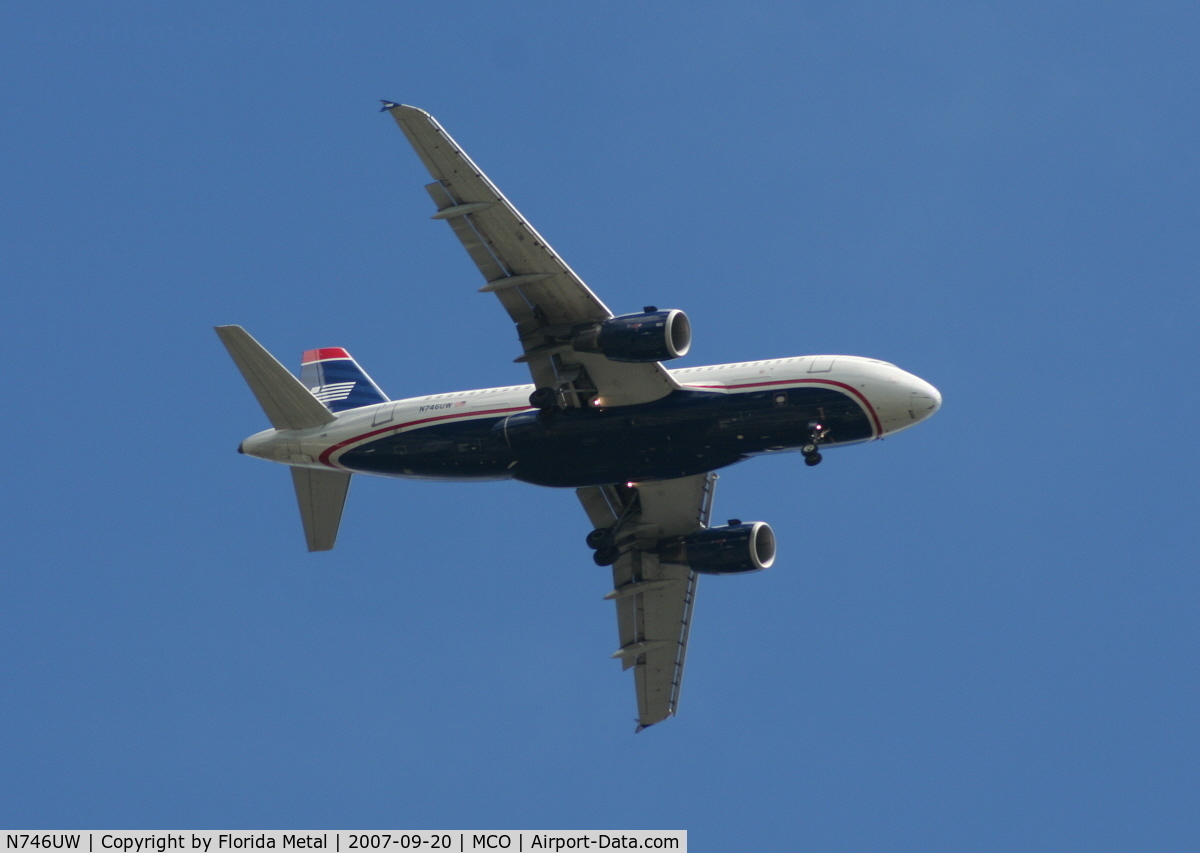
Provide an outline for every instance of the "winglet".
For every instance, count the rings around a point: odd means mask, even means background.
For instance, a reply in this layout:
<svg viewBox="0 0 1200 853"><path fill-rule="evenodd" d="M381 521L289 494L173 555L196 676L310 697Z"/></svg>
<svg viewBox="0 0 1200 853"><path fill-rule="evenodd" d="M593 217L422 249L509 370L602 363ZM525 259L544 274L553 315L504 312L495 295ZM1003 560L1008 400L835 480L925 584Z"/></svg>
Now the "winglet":
<svg viewBox="0 0 1200 853"><path fill-rule="evenodd" d="M387 111L401 105L387 100L380 100L383 105L380 111L381 112Z"/></svg>
<svg viewBox="0 0 1200 853"><path fill-rule="evenodd" d="M335 417L301 382L240 326L228 325L214 328L275 429L305 429L331 422Z"/></svg>

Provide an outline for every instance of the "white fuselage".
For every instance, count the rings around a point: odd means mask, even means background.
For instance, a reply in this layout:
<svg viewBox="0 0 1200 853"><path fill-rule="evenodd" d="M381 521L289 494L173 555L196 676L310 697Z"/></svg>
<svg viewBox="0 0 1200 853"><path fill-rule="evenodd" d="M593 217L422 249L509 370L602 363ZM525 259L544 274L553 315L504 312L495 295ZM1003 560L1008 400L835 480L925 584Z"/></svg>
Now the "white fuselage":
<svg viewBox="0 0 1200 853"><path fill-rule="evenodd" d="M851 441L839 441L836 435L827 443L832 446L874 439L908 428L933 414L941 404L941 394L929 383L887 362L855 356L807 356L684 368L669 371L681 389L727 395L750 394L778 389L819 387L838 390L860 406L870 424L870 434ZM332 423L306 430L266 430L246 439L241 448L244 453L289 465L325 469L354 470L338 464L342 455L378 438L418 431L434 425L464 424L474 420L503 418L532 409L528 401L533 385L516 385L413 397L341 412ZM406 476L404 469L385 472L391 476Z"/></svg>

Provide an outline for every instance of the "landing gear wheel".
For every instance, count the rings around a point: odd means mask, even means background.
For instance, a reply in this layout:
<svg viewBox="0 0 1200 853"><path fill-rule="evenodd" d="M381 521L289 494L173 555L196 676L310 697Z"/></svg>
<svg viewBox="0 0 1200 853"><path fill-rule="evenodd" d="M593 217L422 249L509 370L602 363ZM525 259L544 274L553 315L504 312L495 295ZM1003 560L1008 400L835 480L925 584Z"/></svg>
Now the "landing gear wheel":
<svg viewBox="0 0 1200 853"><path fill-rule="evenodd" d="M613 536L610 528L597 528L590 532L586 538L586 543L588 547L594 550L598 550L609 547L613 544Z"/></svg>
<svg viewBox="0 0 1200 853"><path fill-rule="evenodd" d="M608 546L598 549L593 555L593 560L599 566L608 566L614 564L620 556L619 550L613 546Z"/></svg>
<svg viewBox="0 0 1200 853"><path fill-rule="evenodd" d="M801 447L801 452L805 457L818 453L818 446L814 443L808 443Z"/></svg>
<svg viewBox="0 0 1200 853"><path fill-rule="evenodd" d="M813 452L813 453L805 455L805 464L811 467L819 464L823 458L819 452Z"/></svg>
<svg viewBox="0 0 1200 853"><path fill-rule="evenodd" d="M558 394L553 388L545 387L535 389L530 395L529 400L530 405L540 409L548 409L557 408L558 404Z"/></svg>

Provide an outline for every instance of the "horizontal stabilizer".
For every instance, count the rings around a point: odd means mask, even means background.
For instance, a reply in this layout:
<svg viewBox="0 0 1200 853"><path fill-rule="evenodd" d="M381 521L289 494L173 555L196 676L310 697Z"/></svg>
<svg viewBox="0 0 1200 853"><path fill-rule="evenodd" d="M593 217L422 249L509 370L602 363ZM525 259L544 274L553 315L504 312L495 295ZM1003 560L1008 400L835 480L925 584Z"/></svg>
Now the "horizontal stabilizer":
<svg viewBox="0 0 1200 853"><path fill-rule="evenodd" d="M292 467L291 471L309 552L331 550L335 543L352 474L347 472L318 470L296 467Z"/></svg>
<svg viewBox="0 0 1200 853"><path fill-rule="evenodd" d="M215 326L216 331L275 429L305 429L331 422L335 417L301 382L239 325Z"/></svg>

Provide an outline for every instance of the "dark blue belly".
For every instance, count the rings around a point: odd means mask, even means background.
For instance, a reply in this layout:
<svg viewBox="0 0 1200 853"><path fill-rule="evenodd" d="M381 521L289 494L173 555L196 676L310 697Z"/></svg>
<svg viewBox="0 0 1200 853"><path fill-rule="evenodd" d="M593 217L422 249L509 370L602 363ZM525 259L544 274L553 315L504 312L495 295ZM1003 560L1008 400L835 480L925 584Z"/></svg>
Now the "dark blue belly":
<svg viewBox="0 0 1200 853"><path fill-rule="evenodd" d="M865 441L874 435L861 407L841 391L809 386L730 395L697 391L678 391L654 403L602 410L569 409L547 418L532 410L502 418L444 423L382 438L343 454L339 462L350 469L374 473L447 479L516 479L544 486L571 487L687 476L725 467L758 453L800 446L808 439L810 422L819 421L829 429L827 444Z"/></svg>
<svg viewBox="0 0 1200 853"><path fill-rule="evenodd" d="M516 456L504 437L504 416L471 420L445 421L416 429L387 435L343 453L338 460L339 464L352 470L375 474L457 480L494 480L511 478Z"/></svg>

